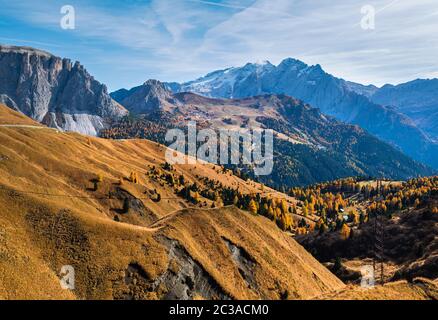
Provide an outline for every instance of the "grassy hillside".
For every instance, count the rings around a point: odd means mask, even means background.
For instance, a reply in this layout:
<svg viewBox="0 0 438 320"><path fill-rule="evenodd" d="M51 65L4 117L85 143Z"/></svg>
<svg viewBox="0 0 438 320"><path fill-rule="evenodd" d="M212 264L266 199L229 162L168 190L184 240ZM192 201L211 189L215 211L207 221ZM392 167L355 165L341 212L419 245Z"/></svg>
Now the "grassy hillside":
<svg viewBox="0 0 438 320"><path fill-rule="evenodd" d="M435 171L411 159L393 146L381 141L359 127L345 124L323 114L318 110L297 99L283 95L266 95L241 99L210 99L190 93L180 93L173 95L155 82L155 86L145 85L132 89L131 96L119 101L131 112L130 116L112 124L110 129L100 131L101 138L144 138L166 144L164 137L169 128L185 128L188 120L196 122L199 128L236 130L257 128L272 129L274 134L274 165L271 175L256 177L262 182L279 190L295 186L303 186L325 181L354 176L386 177L392 179L406 179L415 177L432 175ZM240 170L254 177L253 168L241 165ZM143 104L148 101L147 109Z"/></svg>
<svg viewBox="0 0 438 320"><path fill-rule="evenodd" d="M411 283L404 281L399 281L386 284L382 286L377 286L371 289L354 286L349 285L340 290L323 296L318 298L329 300L407 300L434 300L438 299L437 281L434 282L427 279L417 278Z"/></svg>
<svg viewBox="0 0 438 320"><path fill-rule="evenodd" d="M164 171L164 147L145 140L115 141L86 137L73 133L63 133L48 129L29 127L37 124L0 105L1 124L20 124L25 126L0 126L0 291L0 299L24 298L28 299L75 298L114 299L208 298L259 299L312 298L343 287L343 283L319 263L287 234L280 231L274 223L263 217L249 214L234 207L211 208L206 198L196 205L174 194L176 190L161 180L155 171ZM277 193L250 181L246 182L229 173L222 173L217 166L204 164L193 166L176 166L173 170L187 182L202 185L212 180L220 182L223 186L236 187L243 193L252 193L260 191ZM73 265L76 273L76 291L65 291L60 288L58 276L63 265ZM132 181L132 172L138 179L137 183Z"/></svg>

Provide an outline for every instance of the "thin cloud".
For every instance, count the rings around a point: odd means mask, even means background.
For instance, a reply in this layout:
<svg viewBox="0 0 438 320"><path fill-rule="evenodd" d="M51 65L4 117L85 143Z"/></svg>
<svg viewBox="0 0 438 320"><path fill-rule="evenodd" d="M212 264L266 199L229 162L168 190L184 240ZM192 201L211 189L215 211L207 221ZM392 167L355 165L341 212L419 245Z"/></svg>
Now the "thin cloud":
<svg viewBox="0 0 438 320"><path fill-rule="evenodd" d="M8 43L27 44L40 46L55 47L60 47L60 45L52 43L36 41L23 39L14 38L0 37L0 41L5 41L3 42Z"/></svg>
<svg viewBox="0 0 438 320"><path fill-rule="evenodd" d="M117 87L122 79L128 79L129 83L140 78L155 78L168 81L182 81L191 80L213 70L242 65L248 62L266 60L276 63L287 57L298 58L309 64L320 64L329 72L349 80L380 85L389 82L397 83L425 75L436 74L438 47L438 21L434 18L438 8L437 0L372 0L360 3L354 0L338 0L329 2L324 0L257 0L216 2L209 0L188 0L182 1L160 0L105 3L98 1L71 0L77 11L76 31L63 32L59 27L59 8L64 4L64 0L48 0L42 3L24 0L17 3L1 0L2 11L0 15L11 17L27 26L34 26L39 30L44 30L55 38L47 37L47 44L42 37L21 36L20 32L11 33L9 28L0 28L0 35L4 40L39 47L55 48L58 39L61 48L55 51L67 56L72 55L96 69L103 81L113 88ZM376 29L364 31L359 27L362 16L360 10L365 3L377 7ZM103 69L103 61L108 61L112 68Z"/></svg>
<svg viewBox="0 0 438 320"><path fill-rule="evenodd" d="M287 12L278 11L270 9L264 8L259 8L255 6L252 5L246 6L237 5L224 2L215 2L203 0L185 0L185 1L198 3L212 6L242 10L258 11L259 12L275 14L285 16L291 17L295 17L295 16Z"/></svg>
<svg viewBox="0 0 438 320"><path fill-rule="evenodd" d="M387 5L377 10L376 9L376 13L379 13L387 9L388 8L389 8L400 1L401 0L394 0Z"/></svg>

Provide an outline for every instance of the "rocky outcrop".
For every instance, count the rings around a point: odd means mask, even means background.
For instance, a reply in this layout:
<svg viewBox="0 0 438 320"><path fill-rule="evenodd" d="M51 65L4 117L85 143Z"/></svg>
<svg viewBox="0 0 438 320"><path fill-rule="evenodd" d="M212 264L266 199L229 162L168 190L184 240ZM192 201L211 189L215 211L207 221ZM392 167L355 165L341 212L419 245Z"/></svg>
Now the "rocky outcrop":
<svg viewBox="0 0 438 320"><path fill-rule="evenodd" d="M145 83L129 90L121 89L110 94L112 98L123 105L131 112L135 114L149 114L158 111L170 111L170 109L174 109L177 102L173 97L172 92L167 89L164 84L159 81L151 79L146 81Z"/></svg>
<svg viewBox="0 0 438 320"><path fill-rule="evenodd" d="M68 59L64 59L54 56L49 53L31 48L25 47L0 46L0 102L36 120L52 127L68 131L74 131L90 135L96 135L102 129L106 127L109 120L121 117L127 113L126 109L112 99L107 92L106 86L95 80L79 62L73 63Z"/></svg>

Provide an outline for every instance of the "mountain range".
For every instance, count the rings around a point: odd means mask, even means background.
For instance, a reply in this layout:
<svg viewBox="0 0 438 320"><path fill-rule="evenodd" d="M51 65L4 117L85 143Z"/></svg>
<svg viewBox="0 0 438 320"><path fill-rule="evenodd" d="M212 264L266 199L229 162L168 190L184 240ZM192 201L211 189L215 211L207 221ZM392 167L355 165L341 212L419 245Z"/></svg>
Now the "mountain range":
<svg viewBox="0 0 438 320"><path fill-rule="evenodd" d="M176 127L182 127L189 121L195 121L204 127L232 130L262 128L274 130L275 141L274 146L274 169L271 175L257 177L263 182L274 187L303 185L350 176L381 176L397 179L403 179L414 176L431 174L433 171L411 159L389 144L383 142L357 126L343 123L298 99L282 94L267 94L236 99L225 99L209 98L189 92L184 92L172 94L165 85L156 80L149 80L142 85L128 90L120 90L111 94L113 98L138 117L138 121L128 124L122 122L113 126L114 131L106 132L106 137L125 138L141 137L158 140L147 134L151 121L157 126L163 124L162 137L169 123Z"/></svg>
<svg viewBox="0 0 438 320"><path fill-rule="evenodd" d="M273 173L267 182L276 187L306 184L354 175L382 176L397 179L402 179L433 173L429 168L411 160L393 146L398 147L410 157L435 167L437 145L407 116L397 111L395 107L386 107L371 101L381 99L378 93L390 88L368 87L338 79L324 72L320 66L309 66L297 60L286 59L276 67L268 62L261 64L248 64L243 67L216 71L200 79L185 84L167 83L151 80L140 86L128 90L124 89L108 94L106 86L94 79L80 63L61 58L40 50L27 47L0 46L0 102L48 126L67 131L73 131L90 135L99 135L106 130L117 129L128 114L139 115L163 130L163 123L178 125L189 119L204 121L216 129L223 127L260 127L272 129L276 132L277 147L275 158L277 171ZM133 132L142 125L130 128L128 137L135 137L138 133ZM358 125L366 130L346 124L344 122ZM373 135L390 143L386 144L377 139ZM400 101L400 109L406 110ZM433 89L429 100L433 100ZM143 133L148 130L143 126Z"/></svg>
<svg viewBox="0 0 438 320"><path fill-rule="evenodd" d="M318 65L310 66L298 60L289 58L275 66L269 62L259 63L249 63L242 67L234 67L212 72L196 80L183 83L166 83L166 86L174 92L192 92L209 97L222 98L241 98L264 94L285 94L300 99L309 104L320 109L324 114L331 115L342 121L360 126L380 138L398 147L408 155L433 167L438 169L438 149L436 129L438 110L438 101L437 80L420 80L397 86L386 85L380 89L372 85L368 86L342 80L327 73Z"/></svg>
<svg viewBox="0 0 438 320"><path fill-rule="evenodd" d="M415 125L423 130L430 138L436 142L438 141L438 79L419 79L399 85L386 85L374 92L368 97L374 102L383 105L393 106L396 110L412 119Z"/></svg>
<svg viewBox="0 0 438 320"><path fill-rule="evenodd" d="M163 169L165 147L147 140L116 141L69 133L59 134L0 104L0 204L2 208L0 230L0 299L211 299L262 299L311 298L346 286L317 261L273 222L264 217L256 216L232 206L211 209L211 200L204 198L196 205L179 196L177 191L178 177L184 177L184 184L196 184L199 192L206 196L203 190L212 191L214 187L238 189L244 194L260 192L261 186L241 179L229 173L217 172L217 166L210 164L191 166L180 165ZM66 264L71 265L76 273L75 290L63 290L59 283L59 270ZM95 190L91 185L98 173L102 178ZM129 177L131 171L138 172L138 182L133 182ZM287 196L266 187L265 191L283 198ZM175 183L170 183L166 176L175 176ZM158 193L162 200L153 200ZM1 127L12 123L16 127Z"/></svg>

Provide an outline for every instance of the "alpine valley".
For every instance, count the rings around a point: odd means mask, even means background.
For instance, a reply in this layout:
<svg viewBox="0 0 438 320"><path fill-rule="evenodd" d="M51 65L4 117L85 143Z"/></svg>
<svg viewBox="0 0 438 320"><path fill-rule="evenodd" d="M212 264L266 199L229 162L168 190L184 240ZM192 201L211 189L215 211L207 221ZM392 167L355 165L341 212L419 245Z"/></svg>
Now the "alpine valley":
<svg viewBox="0 0 438 320"><path fill-rule="evenodd" d="M113 93L112 97L130 111L133 116L113 124L111 129L102 131L102 136L108 138L131 138L136 137L152 139L164 143L164 135L169 126L182 127L189 121L196 121L201 127L233 129L246 128L246 129L265 128L274 130L275 135L274 152L274 169L271 175L258 177L260 181L279 189L325 181L352 176L362 176L385 177L395 179L405 179L417 176L431 175L433 170L413 160L391 145L380 140L358 126L344 123L297 99L283 94L266 94L244 98L228 99L209 98L189 92L171 93L165 85L155 80L150 80L128 91L122 90ZM240 168L251 176L251 170Z"/></svg>
<svg viewBox="0 0 438 320"><path fill-rule="evenodd" d="M34 48L1 45L0 55L0 299L104 299L143 300L148 299L197 300L376 299L438 300L438 199L436 109L436 80L417 80L403 85L366 86L336 78L324 72L320 66L309 66L297 60L287 59L276 66L269 63L253 64L213 72L197 80L181 84L149 80L136 87L108 93L106 86L93 78L81 64ZM239 130L271 129L274 133L274 165L271 175L255 176L251 166L230 166L200 161L193 164L171 164L165 158L168 129L185 128L188 121L195 121L199 128ZM361 284L363 267L372 266L374 261L380 263L374 286L364 288ZM385 255L376 255L377 225L385 237ZM184 307L180 304L173 313L197 316L207 310ZM74 281L62 282L70 275L63 272L67 266L74 270ZM74 285L74 290L65 290L65 284Z"/></svg>

